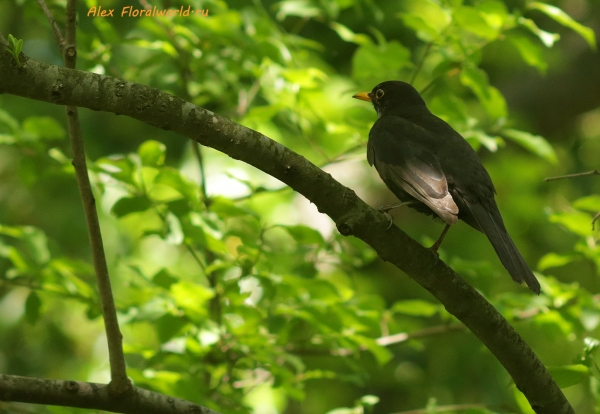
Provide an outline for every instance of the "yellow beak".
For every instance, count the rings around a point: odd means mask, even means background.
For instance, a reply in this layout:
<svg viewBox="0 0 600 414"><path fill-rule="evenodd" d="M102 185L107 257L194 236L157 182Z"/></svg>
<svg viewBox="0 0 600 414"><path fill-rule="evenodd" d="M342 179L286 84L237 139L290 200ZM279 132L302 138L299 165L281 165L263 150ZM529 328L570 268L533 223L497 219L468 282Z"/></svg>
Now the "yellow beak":
<svg viewBox="0 0 600 414"><path fill-rule="evenodd" d="M361 92L354 95L353 94L353 98L365 101L371 102L372 100L368 92Z"/></svg>

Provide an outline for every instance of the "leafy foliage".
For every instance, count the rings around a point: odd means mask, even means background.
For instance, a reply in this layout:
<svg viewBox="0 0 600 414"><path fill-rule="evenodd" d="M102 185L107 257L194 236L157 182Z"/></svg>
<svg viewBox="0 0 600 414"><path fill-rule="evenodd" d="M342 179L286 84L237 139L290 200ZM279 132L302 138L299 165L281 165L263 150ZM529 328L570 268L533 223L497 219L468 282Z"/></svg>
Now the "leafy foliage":
<svg viewBox="0 0 600 414"><path fill-rule="evenodd" d="M471 413L530 409L518 389L506 389L507 377L473 338L461 333L458 323L439 305L404 278L393 274L362 242L341 237L281 184L220 154L202 149L202 161L182 145L114 117L103 123L88 113L83 121L89 136L90 167L97 201L103 213L103 230L125 343L129 375L137 385L207 405L222 412L326 412L330 414L388 412L421 407L432 413L446 405L471 402ZM339 179L374 202L381 184L372 180L364 165L342 161L364 158L364 144L375 115L371 109L349 99L353 93L392 78L412 81L423 93L431 110L454 126L475 148L490 152L516 142L525 152L508 152L511 161L492 165L499 194L519 194L525 208L514 207L504 216L513 235L529 220L559 233L562 243L546 244L538 268L544 293L538 298L507 283L491 251L482 250L471 233L440 254L484 293L538 351L561 386L577 390L577 403L586 408L600 405L600 372L595 361L600 313L597 297L591 293L600 259L591 222L600 205L596 195L588 195L550 213L548 223L530 207L548 203L539 196L528 204L532 188L520 188L514 175L528 186L543 174L530 164L553 166L566 156L510 112L502 90L492 85L488 49L509 46L513 65L528 65L543 74L550 70L549 48L559 48L560 34L544 30L540 13L575 32L595 49L593 32L553 5L531 2L520 8L494 0L468 2L417 0L398 3L351 0L323 2L285 0L266 5L191 1L194 7L209 10L208 16L110 20L84 17L93 0L80 8L79 67L161 88L262 132L329 170ZM22 352L40 356L28 359L15 350L16 338L1 346L7 372L106 380L106 364L101 351L90 351L102 328L97 323L100 313L92 271L89 265L77 201L65 188L74 185L60 117L34 116L24 107L4 105L0 113L0 160L17 159L1 172L11 179L0 185L0 194L17 194L0 221L0 309L17 306L20 310L13 322L0 316L0 335L13 338L38 337L40 345L27 344ZM593 267L591 281L578 283L553 271L582 263ZM53 366L46 362L68 360L64 348L80 354L87 363ZM539 255L543 237L528 237L528 249ZM86 315L74 325L87 327L76 333L70 326L76 312ZM34 5L19 4L18 9L35 16ZM519 157L526 157L527 168L518 168ZM165 2L161 7L179 7L179 2ZM38 195L42 186L56 191ZM61 14L62 2L52 6Z"/></svg>

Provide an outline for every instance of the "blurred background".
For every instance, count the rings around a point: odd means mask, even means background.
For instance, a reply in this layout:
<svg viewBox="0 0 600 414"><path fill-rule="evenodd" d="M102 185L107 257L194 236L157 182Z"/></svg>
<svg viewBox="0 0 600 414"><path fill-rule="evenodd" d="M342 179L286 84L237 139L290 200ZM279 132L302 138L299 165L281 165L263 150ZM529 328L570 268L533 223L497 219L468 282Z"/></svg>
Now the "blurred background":
<svg viewBox="0 0 600 414"><path fill-rule="evenodd" d="M600 207L600 177L595 175L545 182L544 178L596 170L600 153L600 58L596 50L600 3L592 0L569 0L544 3L513 1L356 0L214 1L141 1L132 5L134 10L203 10L192 17L121 16L124 0L87 1L78 3L78 68L158 88L265 134L317 164L374 207L397 201L366 161L366 140L376 114L371 105L350 98L384 80L398 79L414 83L432 111L456 128L478 151L496 186L498 203L508 229L527 262L540 277L543 293L538 297L512 282L486 238L462 222L451 228L439 254L502 312L552 371L577 413L600 412L599 372L594 360L600 320L597 235L591 224ZM198 148L180 136L113 114L81 109L82 126L123 333L130 375L137 385L193 401L225 413L336 413L532 412L502 367L479 341L440 306L431 295L356 239L340 237L330 219L277 180L210 148ZM0 373L97 382L109 381L107 354L82 208L71 164L64 108L9 95L0 95ZM20 0L0 1L0 33L23 40L23 54L47 64L62 65L62 57L51 29L36 2ZM444 226L405 207L392 211L396 224L421 243L431 245ZM83 413L87 410L0 403L2 412ZM47 1L60 29L64 29L65 0ZM92 15L98 6L116 11L113 18ZM381 340L404 332L402 340Z"/></svg>

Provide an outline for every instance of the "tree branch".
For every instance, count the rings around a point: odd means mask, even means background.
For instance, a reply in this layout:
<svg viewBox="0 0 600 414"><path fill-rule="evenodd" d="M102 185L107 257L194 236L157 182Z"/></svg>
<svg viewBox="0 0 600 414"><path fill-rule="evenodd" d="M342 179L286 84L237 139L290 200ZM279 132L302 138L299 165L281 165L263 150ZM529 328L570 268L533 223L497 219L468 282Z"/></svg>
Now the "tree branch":
<svg viewBox="0 0 600 414"><path fill-rule="evenodd" d="M548 177L543 180L546 182L553 181L561 179L575 178L594 175L600 175L600 171L596 169L591 171L579 173L557 176L552 177Z"/></svg>
<svg viewBox="0 0 600 414"><path fill-rule="evenodd" d="M116 309L113 297L96 206L89 179L82 133L76 106L66 105L66 111L68 128L73 157L72 163L74 167L79 190L84 210L89 236L92 256L98 287L108 346L111 375L111 381L109 389L117 395L125 394L133 387L126 374L126 367L122 345L122 335L119 328ZM66 10L66 36L63 38L44 0L37 0L52 27L62 52L66 67L76 69L76 0L68 0Z"/></svg>
<svg viewBox="0 0 600 414"><path fill-rule="evenodd" d="M459 404L455 405L441 406L435 407L433 412L438 413L453 412L461 410L478 409L484 409L489 408L484 405L480 404ZM406 411L398 412L392 414L428 414L432 410L425 408L427 409L421 409Z"/></svg>
<svg viewBox="0 0 600 414"><path fill-rule="evenodd" d="M59 45L61 52L64 50L65 42L63 37L58 26L44 0L38 0L38 4L42 11L46 17L51 27Z"/></svg>
<svg viewBox="0 0 600 414"><path fill-rule="evenodd" d="M410 339L420 338L456 331L464 330L464 325L460 324L455 324L449 325L444 325L434 326L422 329L422 330L410 333L405 333L405 332L381 337L376 339L377 343L382 346L388 346L404 342Z"/></svg>
<svg viewBox="0 0 600 414"><path fill-rule="evenodd" d="M150 413L155 414L219 414L208 408L183 400L135 387L125 396L117 397L109 390L107 385L94 383L33 378L0 374L0 400L8 401L95 409L119 413L130 414Z"/></svg>
<svg viewBox="0 0 600 414"><path fill-rule="evenodd" d="M7 51L0 51L0 92L61 105L72 105L125 115L165 130L170 130L227 154L231 157L245 162L282 181L314 203L320 211L333 219L342 235L358 237L371 246L382 259L395 265L435 296L449 311L461 321L483 342L510 374L516 385L525 395L536 412L540 414L569 414L574 412L564 395L532 350L492 305L433 253L419 244L395 226L386 231L388 220L357 197L353 191L345 187L303 157L261 134L178 98L153 88L111 77L62 68L28 59L20 69Z"/></svg>

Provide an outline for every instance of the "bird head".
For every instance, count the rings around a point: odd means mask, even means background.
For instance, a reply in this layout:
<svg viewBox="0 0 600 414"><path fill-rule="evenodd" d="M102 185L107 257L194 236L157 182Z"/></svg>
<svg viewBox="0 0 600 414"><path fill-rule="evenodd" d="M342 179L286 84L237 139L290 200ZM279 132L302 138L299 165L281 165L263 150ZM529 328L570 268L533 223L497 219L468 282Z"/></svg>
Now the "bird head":
<svg viewBox="0 0 600 414"><path fill-rule="evenodd" d="M379 117L386 115L398 115L398 116L422 113L429 113L425 103L415 88L408 83L400 81L386 81L375 86L371 92L362 92L354 95L353 98L362 100L372 102Z"/></svg>

